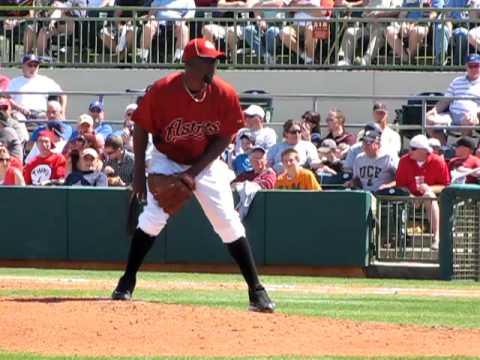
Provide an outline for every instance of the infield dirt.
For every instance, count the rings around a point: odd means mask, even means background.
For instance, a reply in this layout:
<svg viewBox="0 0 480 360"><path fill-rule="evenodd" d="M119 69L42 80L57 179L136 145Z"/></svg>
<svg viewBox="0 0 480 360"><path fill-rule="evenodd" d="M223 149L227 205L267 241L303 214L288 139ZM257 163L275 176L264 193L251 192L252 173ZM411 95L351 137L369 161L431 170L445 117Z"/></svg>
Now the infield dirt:
<svg viewBox="0 0 480 360"><path fill-rule="evenodd" d="M116 302L99 298L84 299L78 298L0 298L0 349L13 352L32 352L42 354L106 356L210 356L333 355L379 356L384 355L453 355L480 356L480 329L471 329L391 324L367 321L357 321L281 314L258 314L239 310L187 305L173 305L144 301ZM60 287L55 279L38 280L2 278L0 282L2 288L47 288ZM62 288L92 287L92 281L85 282L73 280L62 284ZM97 288L111 288L112 283L104 281L93 281ZM144 283L150 287L155 287L155 283ZM166 284L158 284L159 288L165 288Z"/></svg>

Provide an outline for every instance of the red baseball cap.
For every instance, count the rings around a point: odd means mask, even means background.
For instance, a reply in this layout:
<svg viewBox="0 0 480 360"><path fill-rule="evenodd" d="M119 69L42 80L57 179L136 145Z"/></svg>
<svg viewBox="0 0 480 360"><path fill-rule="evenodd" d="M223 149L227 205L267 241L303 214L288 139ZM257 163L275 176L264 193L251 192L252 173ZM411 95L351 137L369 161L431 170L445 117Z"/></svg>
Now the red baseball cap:
<svg viewBox="0 0 480 360"><path fill-rule="evenodd" d="M218 51L213 43L203 38L197 38L190 40L187 44L184 49L183 57L183 61L186 62L195 57L212 58L216 59L220 58L224 58L225 56L224 52Z"/></svg>
<svg viewBox="0 0 480 360"><path fill-rule="evenodd" d="M40 137L46 137L50 139L51 147L52 149L55 148L54 135L54 134L52 131L45 129L39 132L37 136L37 140Z"/></svg>

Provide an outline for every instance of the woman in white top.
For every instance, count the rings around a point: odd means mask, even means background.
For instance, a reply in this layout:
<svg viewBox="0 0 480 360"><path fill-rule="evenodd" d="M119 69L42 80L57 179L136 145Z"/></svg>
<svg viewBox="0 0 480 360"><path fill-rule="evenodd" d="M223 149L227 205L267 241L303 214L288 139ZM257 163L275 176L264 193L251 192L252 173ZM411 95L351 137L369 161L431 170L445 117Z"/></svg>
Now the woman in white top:
<svg viewBox="0 0 480 360"><path fill-rule="evenodd" d="M283 131L284 141L274 145L267 151L267 157L268 165L274 169L278 175L284 171L281 159L281 155L284 150L288 148L293 148L298 152L299 158L299 164L304 167L312 169L316 169L321 166L321 163L318 154L317 149L314 144L308 141L301 140L302 126L301 121L289 119L283 124Z"/></svg>

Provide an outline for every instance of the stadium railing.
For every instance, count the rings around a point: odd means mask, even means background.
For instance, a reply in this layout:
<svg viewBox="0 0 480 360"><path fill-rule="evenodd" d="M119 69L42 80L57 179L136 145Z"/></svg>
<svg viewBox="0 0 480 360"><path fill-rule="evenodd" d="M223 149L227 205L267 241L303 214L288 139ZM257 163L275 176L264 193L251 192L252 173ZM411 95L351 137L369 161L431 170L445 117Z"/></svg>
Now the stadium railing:
<svg viewBox="0 0 480 360"><path fill-rule="evenodd" d="M53 36L45 54L37 48L27 49L22 45L26 27L32 29L32 34L36 34L52 20L48 15L49 8L41 7L29 8L33 13L33 17L17 17L6 14L19 8L2 6L0 10L0 61L7 66L19 65L25 50L38 53L51 61L51 66L75 67L179 67L179 60L174 58L176 39L174 28L176 22L184 23L188 28L190 37L201 36L203 25L218 24L233 35L230 42L216 38L217 45L227 53L227 58L219 64L223 68L267 68L348 69L457 70L463 67L463 54L476 53L478 49L475 43L459 48L452 46L452 36L448 40L449 46L443 50L444 44L439 37L451 22L453 28L465 28L464 43L468 42L467 32L480 26L480 20L472 18L458 19L450 18L450 13L455 11L470 14L474 13L476 9L458 8L432 9L428 8L408 8L408 11L419 11L425 14L434 10L437 15L432 20L425 17L415 19L397 18L398 12L407 8L384 9L362 8L349 9L345 8L323 9L333 11L330 17L295 18L291 15L295 11L323 10L300 8L253 8L248 10L274 11L282 15L278 17L265 17L266 27L276 27L279 33L288 26L296 32L300 41L294 46L288 46L276 35L270 60L266 60L264 52L265 47L257 48L251 46L253 37L245 39L244 27L249 26L259 30L256 19L242 17L246 9L203 7L195 8L195 18L178 20L160 19L166 21L148 46L148 56L142 58L141 53L146 27L151 25L153 19L146 16L149 11L172 10L171 8L75 8L95 15L84 17L63 17L55 19L56 23L70 26L69 34L59 32ZM421 40L420 46L409 57L397 56L391 47L385 43L372 56L372 63L362 64L372 30L392 25L400 28L404 24L428 26L428 36ZM115 47L109 48L100 39L100 32L112 34L117 42L122 30L131 35L131 46L119 52ZM358 36L351 46L353 54L350 65L340 66L342 58L342 41L347 33L354 31ZM304 28L310 28L315 44L314 54L307 54L313 61L305 61L301 55L304 51L305 39ZM379 18L354 16L372 10L391 13L391 17ZM113 17L115 9L123 9L132 12L130 17ZM12 31L4 22L8 20L16 20L20 23ZM406 47L409 38L400 30L399 37ZM191 9L179 9L173 10L185 14ZM73 21L73 29L71 24L64 21ZM119 22L125 25L119 29ZM226 17L226 13L230 13L232 17Z"/></svg>

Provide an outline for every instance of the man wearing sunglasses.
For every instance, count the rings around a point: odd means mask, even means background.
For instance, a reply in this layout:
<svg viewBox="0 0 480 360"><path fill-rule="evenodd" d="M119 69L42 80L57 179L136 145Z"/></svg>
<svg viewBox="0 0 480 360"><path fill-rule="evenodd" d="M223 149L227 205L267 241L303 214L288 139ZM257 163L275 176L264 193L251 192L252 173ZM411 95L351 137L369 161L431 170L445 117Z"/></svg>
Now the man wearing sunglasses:
<svg viewBox="0 0 480 360"><path fill-rule="evenodd" d="M47 102L49 97L49 93L60 93L64 90L53 80L46 76L39 74L39 67L41 62L40 58L33 54L26 54L22 60L22 75L11 80L6 91L21 92L20 94L13 94L10 98L12 108L22 113L25 117L30 118L36 113L46 113L47 109ZM58 97L62 106L62 110L65 115L67 100L67 95L61 95ZM43 94L32 94L32 92L40 92Z"/></svg>
<svg viewBox="0 0 480 360"><path fill-rule="evenodd" d="M438 102L426 115L427 125L440 127L453 125L472 126L478 125L479 121L478 117L480 100L476 99L469 100L461 99L455 100L445 99ZM445 94L446 97L480 97L480 55L476 54L470 54L465 58L466 66L466 74L456 78L451 82ZM429 129L430 135L439 139L444 145L446 142L446 138L443 132L434 131L433 129ZM472 132L468 130L464 130L465 135Z"/></svg>
<svg viewBox="0 0 480 360"><path fill-rule="evenodd" d="M434 153L425 135L416 135L410 141L408 153L401 157L396 175L396 186L408 188L411 194L429 199L424 202L430 222L434 238L431 246L433 250L438 250L439 242L439 221L440 213L438 203L436 200L437 196L450 182L450 173L446 163L442 158Z"/></svg>
<svg viewBox="0 0 480 360"><path fill-rule="evenodd" d="M97 100L90 103L89 108L89 114L94 121L94 129L96 134L102 135L103 139L106 140L108 136L112 134L113 131L112 126L104 122L105 115L104 106L103 102Z"/></svg>

